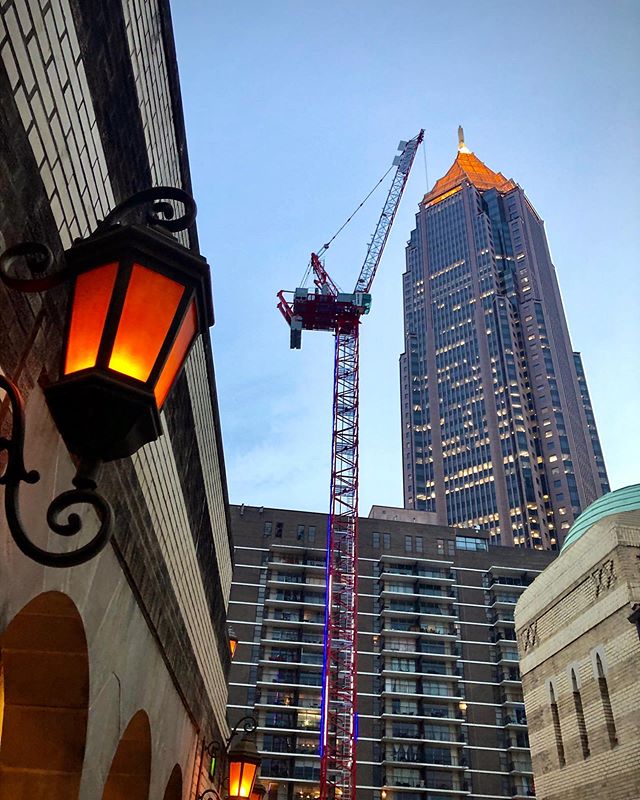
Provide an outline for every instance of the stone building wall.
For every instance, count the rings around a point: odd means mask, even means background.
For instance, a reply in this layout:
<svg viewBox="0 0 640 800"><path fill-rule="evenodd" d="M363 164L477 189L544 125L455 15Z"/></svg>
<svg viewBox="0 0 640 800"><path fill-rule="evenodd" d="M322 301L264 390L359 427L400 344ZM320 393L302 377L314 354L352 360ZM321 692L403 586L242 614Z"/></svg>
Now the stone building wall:
<svg viewBox="0 0 640 800"><path fill-rule="evenodd" d="M210 340L199 337L161 415L164 435L132 458L106 465L99 488L115 509L115 534L111 545L89 564L64 570L39 567L17 550L0 515L0 640L28 603L48 591L67 595L76 607L87 637L90 679L88 728L80 798L99 798L117 745L131 717L142 708L150 719L153 756L150 797L161 798L172 767L179 763L185 792L196 781L203 740L227 731L225 711L229 657L226 612L233 570L227 494ZM113 206L134 192L153 185L173 185L190 191L189 169L168 0L4 0L0 4L0 250L23 241L45 241L58 259L75 238L88 235ZM44 294L22 295L0 286L0 370L17 383L27 402L27 467L41 471L41 483L21 489L23 516L38 545L54 549L67 546L47 531L43 513L53 496L69 487L75 466L51 421L41 387L58 376L63 322L68 290L64 285ZM7 403L0 398L0 434L7 434L12 426ZM197 251L197 233L194 227L179 235L183 244ZM6 764L0 749L0 798L4 798L2 780ZM5 667L7 710L11 676Z"/></svg>
<svg viewBox="0 0 640 800"><path fill-rule="evenodd" d="M578 800L592 797L631 800L640 796L640 702L638 698L638 665L640 658L640 636L627 617L640 598L640 512L627 512L602 519L562 554L523 595L515 612L537 797L547 800L559 797Z"/></svg>

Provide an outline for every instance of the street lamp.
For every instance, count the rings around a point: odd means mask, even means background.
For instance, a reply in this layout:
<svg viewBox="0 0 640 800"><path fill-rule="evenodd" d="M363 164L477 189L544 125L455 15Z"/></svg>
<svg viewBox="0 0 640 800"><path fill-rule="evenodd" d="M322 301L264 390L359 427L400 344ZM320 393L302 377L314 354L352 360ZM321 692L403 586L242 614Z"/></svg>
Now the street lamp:
<svg viewBox="0 0 640 800"><path fill-rule="evenodd" d="M244 735L236 747L229 751L229 787L228 794L229 800L248 800L252 796L257 772L261 762L256 746L255 733Z"/></svg>
<svg viewBox="0 0 640 800"><path fill-rule="evenodd" d="M213 741L204 747L211 760L209 775L213 781L219 762L223 764L223 780L227 785L227 800L262 800L266 789L260 784L256 784L256 778L261 762L261 758L257 750L255 732L258 724L253 716L245 716L238 721L232 730L226 742ZM222 800L220 793L215 789L209 788L197 796L196 800ZM242 728L242 735L238 743L232 746L234 738L239 735ZM253 795L261 792L258 797Z"/></svg>
<svg viewBox="0 0 640 800"><path fill-rule="evenodd" d="M39 474L24 467L24 403L14 382L0 374L0 387L7 393L12 413L12 436L0 440L0 451L7 450L8 463L0 482L5 485L5 513L14 540L25 555L46 566L67 567L86 562L103 549L111 538L113 513L109 504L96 490L101 463L132 455L143 445L158 438L162 432L159 413L198 334L206 334L213 321L209 266L204 258L182 246L170 233L187 229L195 220L196 208L193 199L180 188L158 187L140 192L117 206L87 239L76 240L64 255L64 265L52 274L43 275L53 266L53 255L45 245L27 242L8 249L0 257L0 278L10 289L22 292L42 292L67 281L73 282L67 313L60 378L43 389L50 411L68 450L77 457L77 473L73 480L74 488L54 498L45 515L50 529L61 536L74 536L82 530L80 515L68 512L66 522L59 519L72 505L89 504L97 514L100 528L90 542L69 553L51 553L34 544L24 530L19 511L19 484L38 482ZM18 259L24 259L35 277L20 279L8 273ZM176 219L169 199L181 203L185 212Z"/></svg>
<svg viewBox="0 0 640 800"><path fill-rule="evenodd" d="M237 635L234 629L229 625L228 632L231 658L233 659L239 640Z"/></svg>

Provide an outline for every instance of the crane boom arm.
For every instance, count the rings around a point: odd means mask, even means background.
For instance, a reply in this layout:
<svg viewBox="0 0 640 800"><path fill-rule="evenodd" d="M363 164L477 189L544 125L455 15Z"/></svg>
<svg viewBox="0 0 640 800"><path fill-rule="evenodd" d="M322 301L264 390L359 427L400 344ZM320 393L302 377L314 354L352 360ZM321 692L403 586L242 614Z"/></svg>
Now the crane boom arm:
<svg viewBox="0 0 640 800"><path fill-rule="evenodd" d="M397 158L397 169L376 228L369 246L366 257L355 287L354 292L362 292L369 293L390 231L412 167L417 150L424 137L424 130L420 130L419 134L411 140L405 143L402 152Z"/></svg>

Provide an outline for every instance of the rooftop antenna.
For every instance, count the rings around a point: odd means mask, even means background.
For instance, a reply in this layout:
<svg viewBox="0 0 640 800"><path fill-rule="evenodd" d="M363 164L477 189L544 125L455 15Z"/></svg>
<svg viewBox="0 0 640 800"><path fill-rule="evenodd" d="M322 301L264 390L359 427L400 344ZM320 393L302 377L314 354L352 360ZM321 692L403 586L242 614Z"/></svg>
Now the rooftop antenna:
<svg viewBox="0 0 640 800"><path fill-rule="evenodd" d="M458 153L470 153L470 151L465 144L464 137L464 132L463 128L460 124L458 127Z"/></svg>

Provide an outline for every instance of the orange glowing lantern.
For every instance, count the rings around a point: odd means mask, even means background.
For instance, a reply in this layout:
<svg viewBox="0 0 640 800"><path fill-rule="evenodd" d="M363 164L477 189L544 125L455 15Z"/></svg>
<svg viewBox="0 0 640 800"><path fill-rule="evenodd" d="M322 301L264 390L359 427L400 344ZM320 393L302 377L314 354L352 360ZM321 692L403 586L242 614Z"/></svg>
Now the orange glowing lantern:
<svg viewBox="0 0 640 800"><path fill-rule="evenodd" d="M162 433L159 413L198 333L205 334L213 323L209 266L202 257L182 246L174 237L147 225L113 225L73 245L65 254L67 265L76 276L68 316L61 380L45 389L47 400L57 425L70 450L81 456L107 461L131 455L142 445L157 438Z"/></svg>
<svg viewBox="0 0 640 800"><path fill-rule="evenodd" d="M244 735L237 746L230 750L229 755L229 800L236 798L247 800L252 797L256 775L261 762L256 746L255 733L250 733Z"/></svg>
<svg viewBox="0 0 640 800"><path fill-rule="evenodd" d="M228 632L231 658L233 659L238 643L238 637L233 628L229 626Z"/></svg>

